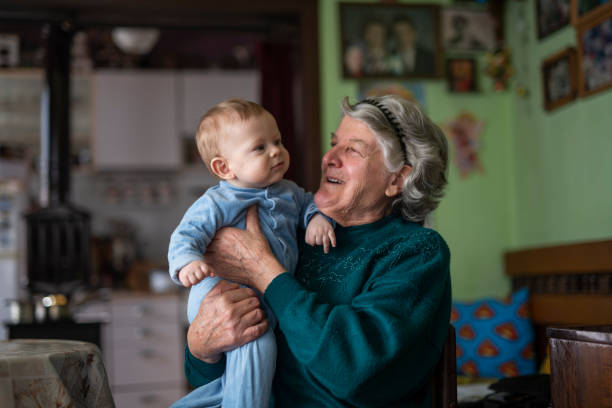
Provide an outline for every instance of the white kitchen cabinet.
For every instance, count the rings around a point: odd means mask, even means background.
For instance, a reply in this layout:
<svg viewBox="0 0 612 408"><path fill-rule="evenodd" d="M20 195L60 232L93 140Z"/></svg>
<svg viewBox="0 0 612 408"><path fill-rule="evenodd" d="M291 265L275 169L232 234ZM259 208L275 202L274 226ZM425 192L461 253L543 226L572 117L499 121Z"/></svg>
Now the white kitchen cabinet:
<svg viewBox="0 0 612 408"><path fill-rule="evenodd" d="M204 113L218 103L233 97L238 97L259 102L259 72L254 70L218 71L192 71L98 70L93 76L93 158L95 167L100 170L135 170L178 169L182 164L182 139L193 140L199 120Z"/></svg>
<svg viewBox="0 0 612 408"><path fill-rule="evenodd" d="M131 391L116 393L113 396L116 408L166 408L187 393L183 388L172 387L160 388L159 387L142 391Z"/></svg>
<svg viewBox="0 0 612 408"><path fill-rule="evenodd" d="M112 361L109 376L115 402L117 408L128 408L141 406L156 407L166 407L186 393L183 369L185 338L185 324L184 301L178 294L156 295L137 295L130 293L121 293L113 296L111 303L110 352Z"/></svg>
<svg viewBox="0 0 612 408"><path fill-rule="evenodd" d="M179 103L181 107L179 115L182 137L194 138L199 121L205 112L217 104L233 97L238 97L260 103L260 75L258 70L246 70L224 71L219 70L205 71L194 71L186 70L178 73L180 99Z"/></svg>
<svg viewBox="0 0 612 408"><path fill-rule="evenodd" d="M138 170L177 169L181 163L180 146L177 129L177 109L176 74L172 71L118 70L98 70L93 76L93 158L95 167L100 170Z"/></svg>
<svg viewBox="0 0 612 408"><path fill-rule="evenodd" d="M113 292L106 301L92 303L80 307L76 316L77 321L104 321L102 337L102 354L116 408L166 408L188 392L183 369L187 319L185 310L186 300L180 293L154 294L124 292Z"/></svg>

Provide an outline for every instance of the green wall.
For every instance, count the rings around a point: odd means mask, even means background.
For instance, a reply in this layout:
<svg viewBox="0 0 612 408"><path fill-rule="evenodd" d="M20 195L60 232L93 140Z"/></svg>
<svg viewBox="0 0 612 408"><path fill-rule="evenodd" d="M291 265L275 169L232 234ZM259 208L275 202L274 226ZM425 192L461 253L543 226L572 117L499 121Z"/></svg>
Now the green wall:
<svg viewBox="0 0 612 408"><path fill-rule="evenodd" d="M493 92L491 81L484 75L485 55L479 56L480 93L464 96L448 93L444 79L421 81L425 86L427 112L440 126L463 110L468 110L487 123L481 136L480 157L486 172L461 179L451 163L447 193L435 215L435 227L447 240L452 252L451 270L454 298L459 299L472 299L483 296L500 296L509 293L509 283L503 273L503 252L509 249L612 237L612 182L608 180L612 172L612 91L604 92L585 99L580 99L549 113L543 110L540 65L544 58L576 42L574 28L568 27L541 40L536 39L534 2L508 0L506 4L505 27L507 43L511 47L516 74L509 91ZM325 147L329 145L329 136L339 121L339 103L345 95L356 98L359 92L359 81L341 78L338 0L321 0L319 4L322 140ZM519 96L515 89L520 83L528 89L527 96ZM430 2L444 5L451 1Z"/></svg>
<svg viewBox="0 0 612 408"><path fill-rule="evenodd" d="M451 165L447 193L435 215L434 226L444 236L452 252L451 270L454 296L463 299L489 295L505 295L508 290L508 282L503 276L502 250L509 246L511 236L508 219L513 210L511 203L509 188L513 165L510 152L512 148L512 98L509 92L493 93L490 81L481 75L481 93L465 96L447 93L445 79L417 81L425 85L426 106L429 116L441 126L463 110L468 110L487 123L481 136L480 158L485 170L483 174L474 174L464 179L460 179L455 167ZM340 118L339 107L341 99L345 96L356 98L359 92L359 82L355 80L345 80L341 77L338 1L319 1L320 35L321 109L323 146L328 147L330 134L336 127ZM484 70L484 56L481 57L479 68Z"/></svg>
<svg viewBox="0 0 612 408"><path fill-rule="evenodd" d="M604 91L586 98L581 98L550 112L543 109L543 93L541 77L541 61L569 46L576 46L576 33L574 27L569 26L540 40L537 39L535 25L535 8L531 2L510 2L507 9L508 29L517 32L525 25L527 30L522 42L519 35L508 38L517 55L516 64L522 70L521 77L528 85L530 97L524 98L515 97L512 106L516 129L513 135L516 152L515 198L516 216L512 242L513 247L537 246L569 242L608 239L612 236L612 90Z"/></svg>

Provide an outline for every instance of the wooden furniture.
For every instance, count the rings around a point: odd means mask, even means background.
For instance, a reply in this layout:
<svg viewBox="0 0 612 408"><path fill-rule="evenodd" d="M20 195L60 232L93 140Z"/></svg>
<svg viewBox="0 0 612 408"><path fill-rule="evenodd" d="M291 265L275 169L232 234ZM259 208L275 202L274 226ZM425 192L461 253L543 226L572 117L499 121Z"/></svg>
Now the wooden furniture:
<svg viewBox="0 0 612 408"><path fill-rule="evenodd" d="M442 355L435 369L432 380L432 399L434 408L455 408L457 405L457 388L456 357L456 338L454 326L451 324L449 327L448 334L443 348Z"/></svg>
<svg viewBox="0 0 612 408"><path fill-rule="evenodd" d="M505 254L505 272L511 277L513 290L527 285L530 290L529 312L536 332L536 357L538 362L544 357L547 344L546 327L567 325L582 326L612 324L612 240L606 240L511 251Z"/></svg>
<svg viewBox="0 0 612 408"><path fill-rule="evenodd" d="M539 363L544 358L550 338L551 388L552 404L553 408L612 407L611 387L612 379L609 368L612 364L612 336L610 332L612 321L612 240L605 240L552 246L512 251L505 254L506 273L511 277L513 290L527 285L530 290L529 312L536 332L536 358ZM592 327L579 329L575 326ZM595 329L591 326L606 326Z"/></svg>
<svg viewBox="0 0 612 408"><path fill-rule="evenodd" d="M547 332L550 339L551 351L551 399L553 408L607 408L612 407L612 357L612 326L588 326L586 327L549 328Z"/></svg>

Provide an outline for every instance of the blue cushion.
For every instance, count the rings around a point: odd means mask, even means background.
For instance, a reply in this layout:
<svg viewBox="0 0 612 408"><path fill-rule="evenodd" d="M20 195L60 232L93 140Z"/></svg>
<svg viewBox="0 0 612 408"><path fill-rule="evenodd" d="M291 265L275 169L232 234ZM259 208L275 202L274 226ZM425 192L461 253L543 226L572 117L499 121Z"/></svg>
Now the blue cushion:
<svg viewBox="0 0 612 408"><path fill-rule="evenodd" d="M472 302L453 302L451 321L456 329L457 355L457 366L458 374L473 377L500 378L531 374L536 372L534 353L534 331L528 315L528 302L529 293L527 288L522 288L514 293L506 300L487 298Z"/></svg>

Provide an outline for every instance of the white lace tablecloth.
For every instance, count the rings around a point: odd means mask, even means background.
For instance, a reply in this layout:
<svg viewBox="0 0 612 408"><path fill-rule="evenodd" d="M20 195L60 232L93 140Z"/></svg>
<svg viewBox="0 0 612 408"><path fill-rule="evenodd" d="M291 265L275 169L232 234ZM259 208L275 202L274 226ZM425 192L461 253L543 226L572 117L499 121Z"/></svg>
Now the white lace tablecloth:
<svg viewBox="0 0 612 408"><path fill-rule="evenodd" d="M0 407L4 408L87 407L114 407L113 401L106 373L99 348L94 344L80 341L15 339L17 340L0 341Z"/></svg>

